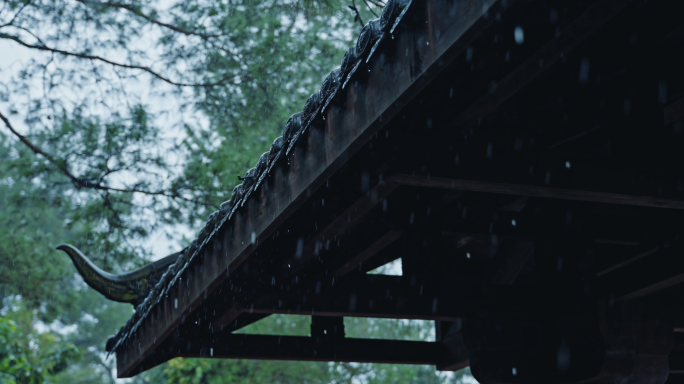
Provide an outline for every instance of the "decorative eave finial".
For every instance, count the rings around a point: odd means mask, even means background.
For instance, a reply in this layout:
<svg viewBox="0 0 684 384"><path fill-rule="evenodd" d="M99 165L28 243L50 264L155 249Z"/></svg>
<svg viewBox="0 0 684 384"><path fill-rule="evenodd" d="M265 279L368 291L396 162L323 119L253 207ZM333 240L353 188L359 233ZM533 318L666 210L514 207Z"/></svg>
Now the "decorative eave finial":
<svg viewBox="0 0 684 384"><path fill-rule="evenodd" d="M172 254L138 269L119 275L112 274L104 271L91 262L80 250L70 244L61 244L56 248L65 252L71 259L77 270L87 284L110 300L119 302L130 303L136 307L143 302L153 287L170 265L174 263L180 254L180 252Z"/></svg>

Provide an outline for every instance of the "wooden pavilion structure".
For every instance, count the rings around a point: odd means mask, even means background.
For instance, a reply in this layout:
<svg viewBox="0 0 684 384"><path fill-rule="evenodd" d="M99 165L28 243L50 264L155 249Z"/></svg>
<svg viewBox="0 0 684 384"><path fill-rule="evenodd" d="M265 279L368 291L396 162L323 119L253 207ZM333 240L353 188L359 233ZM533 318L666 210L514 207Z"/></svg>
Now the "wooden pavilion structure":
<svg viewBox="0 0 684 384"><path fill-rule="evenodd" d="M119 377L130 377L175 357L231 358L431 364L440 370L456 370L469 365L479 383L684 383L684 97L684 19L675 0L393 0L381 19L364 28L359 42L299 115L288 124L289 131L246 177L245 184L209 223L194 245L186 249L155 286L127 325L107 345L116 355ZM345 338L343 317L435 320L436 342ZM272 314L311 314L311 337L236 334L232 332ZM403 276L372 275L367 272L394 260L401 260Z"/></svg>

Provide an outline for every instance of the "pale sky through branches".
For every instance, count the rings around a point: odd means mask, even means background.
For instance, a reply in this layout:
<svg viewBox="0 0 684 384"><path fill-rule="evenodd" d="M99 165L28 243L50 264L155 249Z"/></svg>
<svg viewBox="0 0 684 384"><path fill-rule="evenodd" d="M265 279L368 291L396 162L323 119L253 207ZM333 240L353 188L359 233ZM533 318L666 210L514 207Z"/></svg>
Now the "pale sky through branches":
<svg viewBox="0 0 684 384"><path fill-rule="evenodd" d="M173 141L182 139L185 133L177 126L182 119L191 119L205 129L208 129L208 122L200 111L185 112L185 116L181 116L182 112L179 106L182 102L177 95L169 92L164 98L152 91L153 86L144 81L129 81L126 85L127 90L146 104L159 116L156 120L155 124L161 124L169 128L161 129L166 139ZM167 225L153 232L146 241L139 244L150 253L155 260L177 251L182 247L180 240L184 237L191 240L197 232L188 226L182 225L171 226ZM41 51L34 51L8 40L0 39L0 84L9 82L10 78L17 75L24 65L33 59L40 59L49 54ZM7 116L12 119L13 126L22 134L28 133L31 129L25 123L25 111L19 111L15 116L9 113L8 103L0 101L0 110ZM3 125L0 129L6 133L7 128ZM167 237L167 233L172 236L171 241ZM142 200L142 195L135 197ZM131 180L123 179L124 183ZM155 41L152 37L149 41ZM101 111L102 114L109 111ZM40 85L36 84L37 89Z"/></svg>

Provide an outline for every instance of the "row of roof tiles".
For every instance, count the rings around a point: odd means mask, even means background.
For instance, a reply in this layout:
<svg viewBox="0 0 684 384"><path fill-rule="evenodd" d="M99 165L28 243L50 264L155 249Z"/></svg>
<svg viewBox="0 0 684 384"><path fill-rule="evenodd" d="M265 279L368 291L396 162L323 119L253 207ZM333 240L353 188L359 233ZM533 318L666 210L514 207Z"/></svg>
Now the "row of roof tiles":
<svg viewBox="0 0 684 384"><path fill-rule="evenodd" d="M292 115L287 122L282 136L275 139L269 152L263 153L255 166L247 171L243 177L238 178L244 182L235 187L229 200L221 204L218 210L210 215L205 225L191 245L182 251L178 258L161 277L144 301L137 308L134 314L116 335L112 336L107 343L107 351L111 353L126 342L131 334L135 333L154 305L160 301L178 281L182 274L226 221L230 220L259 186L279 159L286 157L298 141L310 127L321 120L325 111L335 100L337 95L343 90L359 68L370 61L374 53L395 30L411 7L412 0L388 0L379 19L372 20L363 27L357 39L357 43L346 51L340 67L333 70L325 78L319 91L311 95L306 102L302 111Z"/></svg>

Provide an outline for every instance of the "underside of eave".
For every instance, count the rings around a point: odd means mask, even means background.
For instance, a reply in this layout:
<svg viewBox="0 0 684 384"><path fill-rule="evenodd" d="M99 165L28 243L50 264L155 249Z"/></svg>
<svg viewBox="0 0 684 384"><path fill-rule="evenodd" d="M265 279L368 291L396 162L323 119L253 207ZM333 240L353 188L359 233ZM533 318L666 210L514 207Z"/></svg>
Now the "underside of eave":
<svg viewBox="0 0 684 384"><path fill-rule="evenodd" d="M491 6L504 10L502 2L480 1L476 5L463 1L453 2L434 0L413 3L403 22L391 36L380 43L369 61L368 78L364 83L355 81L351 76L345 88L337 90L342 103L338 105L331 104L325 112L324 128L310 128L297 137L290 153L282 153L282 157L269 169L268 176L246 200L197 247L196 253L165 289L163 297L148 307L145 312L121 337L121 346L116 349L119 377L128 377L136 373L136 368L183 320L191 312L258 247L260 240L267 237L366 142L396 114L458 55L464 51L472 39L494 19L486 15Z"/></svg>

